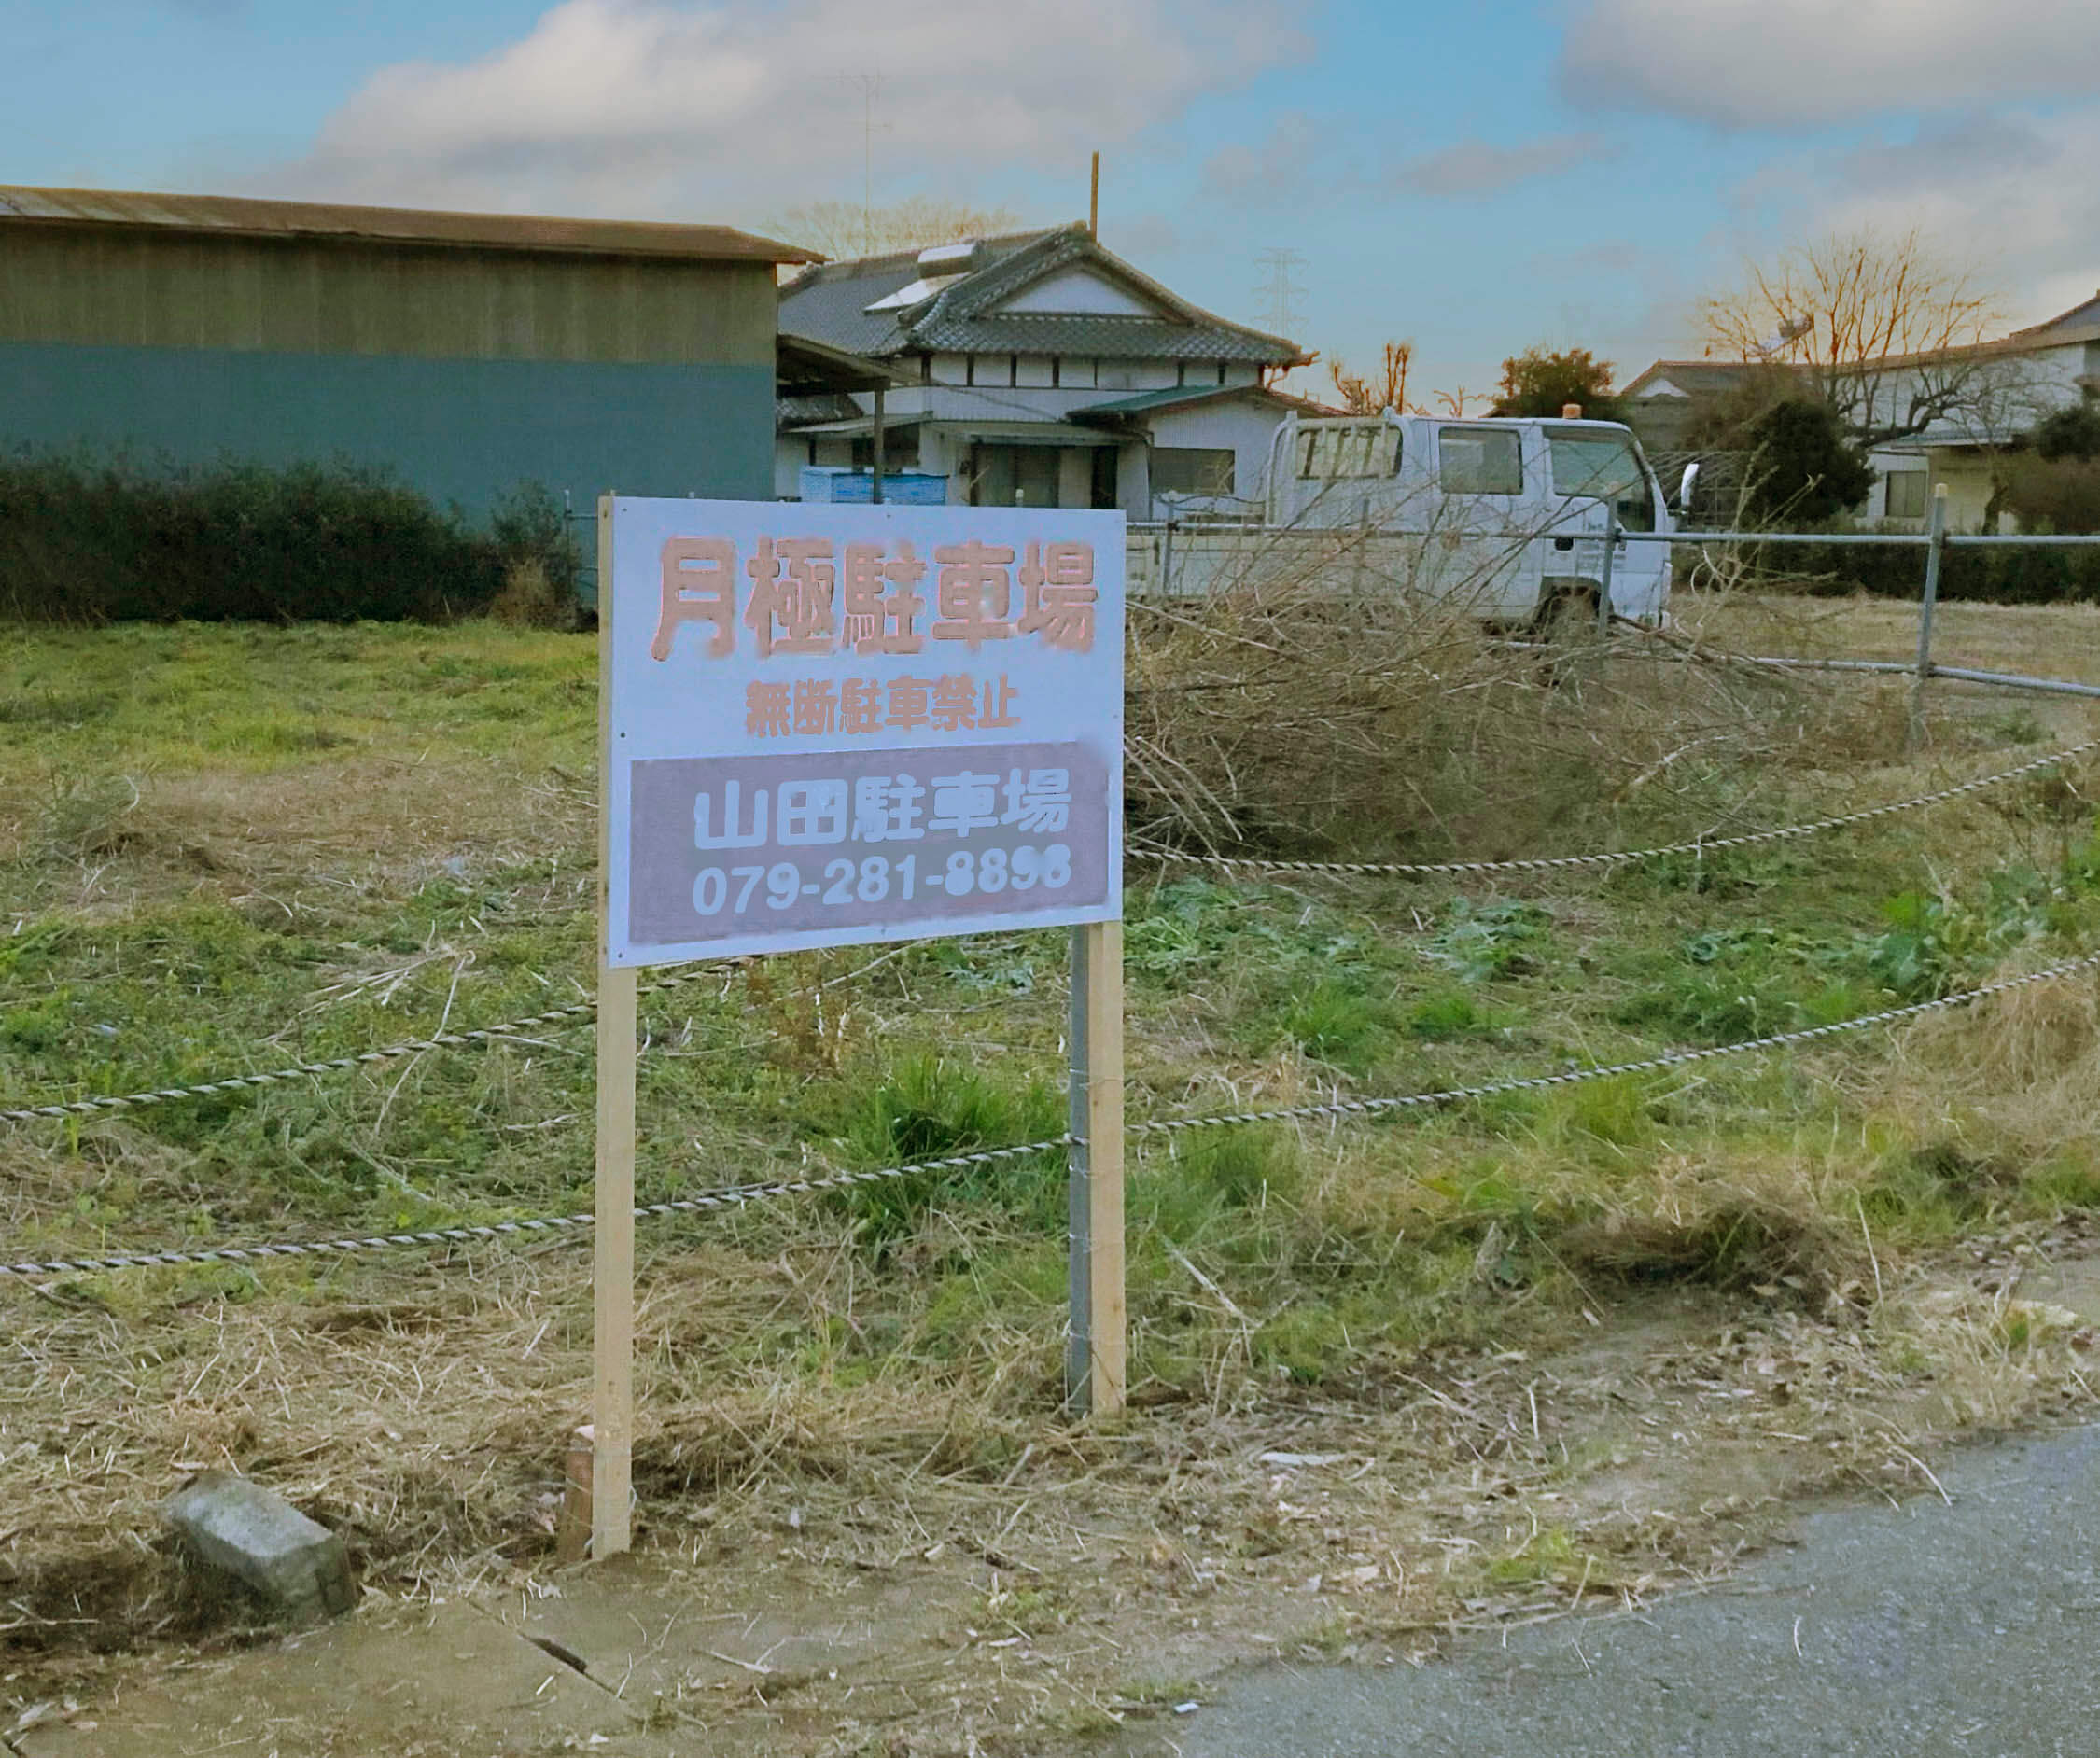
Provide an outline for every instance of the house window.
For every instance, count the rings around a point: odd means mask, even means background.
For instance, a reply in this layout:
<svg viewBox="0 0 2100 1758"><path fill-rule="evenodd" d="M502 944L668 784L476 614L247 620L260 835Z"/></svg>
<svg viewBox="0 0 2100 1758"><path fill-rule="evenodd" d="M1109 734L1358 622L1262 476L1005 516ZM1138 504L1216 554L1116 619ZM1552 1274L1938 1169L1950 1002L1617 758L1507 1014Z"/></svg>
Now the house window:
<svg viewBox="0 0 2100 1758"><path fill-rule="evenodd" d="M1197 495L1230 495L1234 493L1236 454L1231 448L1160 447L1152 450L1151 481L1154 493Z"/></svg>
<svg viewBox="0 0 2100 1758"><path fill-rule="evenodd" d="M1929 471L1921 469L1892 472L1885 477L1886 490L1885 516L1892 519L1922 519L1927 515Z"/></svg>
<svg viewBox="0 0 2100 1758"><path fill-rule="evenodd" d="M1440 486L1445 494L1517 495L1522 492L1523 481L1519 434L1506 428L1444 426L1439 433Z"/></svg>

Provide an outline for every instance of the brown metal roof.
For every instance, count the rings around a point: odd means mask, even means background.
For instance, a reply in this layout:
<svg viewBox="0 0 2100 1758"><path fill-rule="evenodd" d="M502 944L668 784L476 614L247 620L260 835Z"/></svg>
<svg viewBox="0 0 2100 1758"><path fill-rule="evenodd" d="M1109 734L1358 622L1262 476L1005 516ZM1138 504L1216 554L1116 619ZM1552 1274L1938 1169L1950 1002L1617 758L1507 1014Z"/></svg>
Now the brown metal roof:
<svg viewBox="0 0 2100 1758"><path fill-rule="evenodd" d="M0 227L12 221L263 237L357 240L440 246L668 259L805 264L822 260L815 252L722 227L654 222L457 213L175 194L0 186Z"/></svg>

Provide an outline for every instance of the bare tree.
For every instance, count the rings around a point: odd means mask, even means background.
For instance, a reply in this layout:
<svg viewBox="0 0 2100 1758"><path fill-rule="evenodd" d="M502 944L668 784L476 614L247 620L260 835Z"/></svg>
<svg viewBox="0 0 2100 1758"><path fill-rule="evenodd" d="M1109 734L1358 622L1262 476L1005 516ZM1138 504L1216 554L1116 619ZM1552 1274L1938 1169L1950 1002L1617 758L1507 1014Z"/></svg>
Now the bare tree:
<svg viewBox="0 0 2100 1758"><path fill-rule="evenodd" d="M1476 402L1492 404L1492 394L1469 391L1463 384L1452 390L1437 390L1431 395L1443 406L1443 412L1448 417L1462 418L1467 414L1467 405Z"/></svg>
<svg viewBox="0 0 2100 1758"><path fill-rule="evenodd" d="M835 259L876 256L920 249L935 244L1013 232L1020 228L1019 216L1006 208L983 209L917 195L894 204L873 208L844 201L817 202L787 209L766 222L763 229L786 241L807 246Z"/></svg>
<svg viewBox="0 0 2100 1758"><path fill-rule="evenodd" d="M1407 408L1407 392L1414 345L1411 339L1385 342L1379 366L1372 375L1359 375L1351 371L1339 356L1329 359L1329 372L1336 391L1349 413L1362 415L1377 414L1389 408L1404 413Z"/></svg>
<svg viewBox="0 0 2100 1758"><path fill-rule="evenodd" d="M1700 301L1708 356L1785 364L1837 412L1854 441L1868 448L1915 436L1939 421L1967 416L1994 377L1993 358L1981 345L1999 316L1997 300L1963 271L1938 259L1914 230L1895 236L1866 230L1794 246L1769 264L1750 266L1740 289Z"/></svg>

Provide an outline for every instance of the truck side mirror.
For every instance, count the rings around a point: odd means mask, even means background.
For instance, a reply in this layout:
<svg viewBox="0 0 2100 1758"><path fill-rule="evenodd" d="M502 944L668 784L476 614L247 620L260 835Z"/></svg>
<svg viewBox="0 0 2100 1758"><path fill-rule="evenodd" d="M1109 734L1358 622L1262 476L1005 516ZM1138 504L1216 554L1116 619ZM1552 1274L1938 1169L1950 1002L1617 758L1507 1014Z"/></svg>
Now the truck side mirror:
<svg viewBox="0 0 2100 1758"><path fill-rule="evenodd" d="M1696 461L1687 465L1682 474L1673 504L1677 510L1689 509L1701 470L1701 464Z"/></svg>

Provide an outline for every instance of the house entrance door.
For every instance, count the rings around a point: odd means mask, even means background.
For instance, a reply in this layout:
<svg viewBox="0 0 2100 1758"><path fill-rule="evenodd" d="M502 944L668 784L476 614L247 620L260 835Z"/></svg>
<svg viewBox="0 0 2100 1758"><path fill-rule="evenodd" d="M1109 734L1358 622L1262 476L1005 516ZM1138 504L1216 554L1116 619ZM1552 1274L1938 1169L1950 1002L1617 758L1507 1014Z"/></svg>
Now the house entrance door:
<svg viewBox="0 0 2100 1758"><path fill-rule="evenodd" d="M1053 508L1057 506L1059 448L1053 446L1001 445L981 444L975 448L972 504L981 506L1025 506Z"/></svg>

